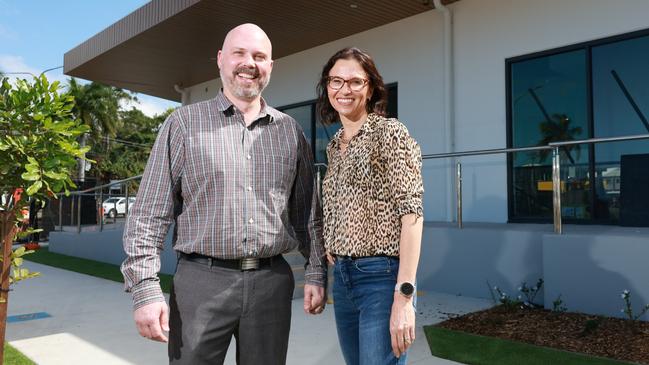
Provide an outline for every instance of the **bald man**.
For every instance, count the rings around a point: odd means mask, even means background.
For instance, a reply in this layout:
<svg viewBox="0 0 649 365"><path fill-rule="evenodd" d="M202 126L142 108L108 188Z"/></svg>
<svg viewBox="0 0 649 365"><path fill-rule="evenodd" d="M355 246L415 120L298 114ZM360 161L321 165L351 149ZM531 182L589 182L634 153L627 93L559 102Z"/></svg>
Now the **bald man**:
<svg viewBox="0 0 649 365"><path fill-rule="evenodd" d="M310 314L322 313L325 303L326 266L323 248L320 209L315 191L311 150L298 123L291 117L267 105L260 95L269 82L273 64L271 42L262 29L252 24L244 24L231 29L216 56L223 88L214 99L180 107L170 115L161 128L143 176L135 205L130 210L124 233L124 246L127 257L122 266L126 290L133 294L135 324L141 336L157 341L168 342L169 364L222 364L232 337L236 339L238 364L284 364L286 360L294 283L293 272L281 255L298 248L305 258L304 311ZM160 255L168 229L173 224L173 248L179 255L168 308L159 285Z"/></svg>

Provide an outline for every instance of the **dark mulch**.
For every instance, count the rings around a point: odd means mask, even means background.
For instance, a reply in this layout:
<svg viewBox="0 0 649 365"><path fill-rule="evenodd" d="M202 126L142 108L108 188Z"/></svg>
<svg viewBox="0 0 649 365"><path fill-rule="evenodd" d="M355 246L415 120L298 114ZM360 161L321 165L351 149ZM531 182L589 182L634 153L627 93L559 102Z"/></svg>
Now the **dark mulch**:
<svg viewBox="0 0 649 365"><path fill-rule="evenodd" d="M440 327L479 335L495 337L563 350L645 364L649 364L649 323L641 321L633 323L627 320L576 313L559 313L541 309L526 309L498 306L490 309L453 318L439 324Z"/></svg>

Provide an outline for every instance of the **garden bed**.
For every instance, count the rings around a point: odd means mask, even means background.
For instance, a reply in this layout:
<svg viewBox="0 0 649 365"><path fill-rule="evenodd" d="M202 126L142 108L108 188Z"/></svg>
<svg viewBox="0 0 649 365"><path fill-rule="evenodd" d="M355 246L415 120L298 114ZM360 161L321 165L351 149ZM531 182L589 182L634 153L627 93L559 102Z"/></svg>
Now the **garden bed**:
<svg viewBox="0 0 649 365"><path fill-rule="evenodd" d="M452 318L437 325L437 327L479 335L499 338L567 351L644 364L649 364L649 322L635 321L576 313L557 312L541 309L534 309L500 305L493 308Z"/></svg>

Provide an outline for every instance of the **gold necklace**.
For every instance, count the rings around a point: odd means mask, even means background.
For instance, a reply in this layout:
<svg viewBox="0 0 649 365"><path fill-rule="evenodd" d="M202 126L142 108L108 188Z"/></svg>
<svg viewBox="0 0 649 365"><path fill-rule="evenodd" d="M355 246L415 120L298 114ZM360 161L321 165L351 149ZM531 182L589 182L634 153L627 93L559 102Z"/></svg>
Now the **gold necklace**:
<svg viewBox="0 0 649 365"><path fill-rule="evenodd" d="M341 133L340 140L341 144L345 144L346 145L350 143L358 134L358 131L356 134L352 135L349 139L345 139Z"/></svg>

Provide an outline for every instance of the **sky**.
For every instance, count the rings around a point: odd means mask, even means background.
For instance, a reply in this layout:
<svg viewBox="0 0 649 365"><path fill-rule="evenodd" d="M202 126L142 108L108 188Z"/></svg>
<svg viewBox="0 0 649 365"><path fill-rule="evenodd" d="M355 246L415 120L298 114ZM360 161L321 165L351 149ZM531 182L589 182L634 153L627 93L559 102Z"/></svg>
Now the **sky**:
<svg viewBox="0 0 649 365"><path fill-rule="evenodd" d="M5 73L16 72L27 72L38 75L45 70L63 65L63 55L73 48L148 2L147 0L113 0L107 1L85 0L0 0L0 71ZM170 107L178 106L178 103L138 93L139 105L134 105L149 116L160 113ZM70 77L62 74L62 68L46 72L48 79L64 81ZM27 75L6 75L24 78L32 77Z"/></svg>

